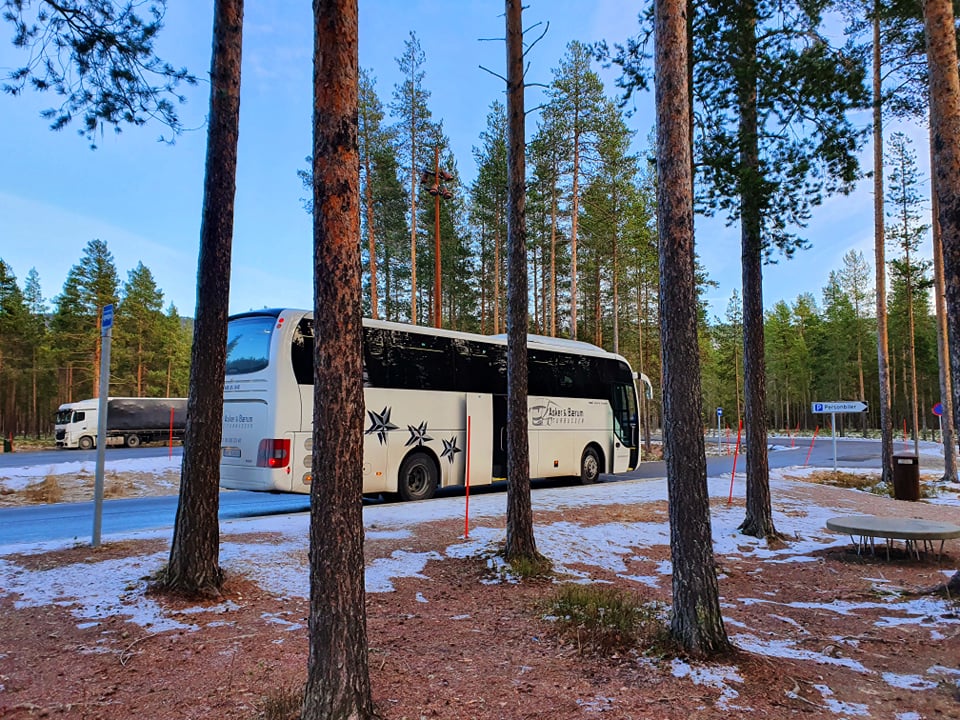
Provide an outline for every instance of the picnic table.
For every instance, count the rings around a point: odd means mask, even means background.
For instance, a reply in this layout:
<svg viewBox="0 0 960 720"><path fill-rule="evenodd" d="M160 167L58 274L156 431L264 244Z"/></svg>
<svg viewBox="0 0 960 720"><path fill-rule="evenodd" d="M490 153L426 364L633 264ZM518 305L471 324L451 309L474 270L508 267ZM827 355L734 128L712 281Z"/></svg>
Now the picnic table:
<svg viewBox="0 0 960 720"><path fill-rule="evenodd" d="M911 518L882 517L867 515L833 517L827 520L826 527L833 531L849 534L857 548L858 556L868 545L875 553L875 538L882 538L886 541L887 560L890 556L890 549L894 540L903 540L908 553L912 551L919 560L921 542L924 552L933 550L935 541L939 540L940 544L936 555L938 560L943 551L944 544L947 539L960 537L960 525L943 522Z"/></svg>

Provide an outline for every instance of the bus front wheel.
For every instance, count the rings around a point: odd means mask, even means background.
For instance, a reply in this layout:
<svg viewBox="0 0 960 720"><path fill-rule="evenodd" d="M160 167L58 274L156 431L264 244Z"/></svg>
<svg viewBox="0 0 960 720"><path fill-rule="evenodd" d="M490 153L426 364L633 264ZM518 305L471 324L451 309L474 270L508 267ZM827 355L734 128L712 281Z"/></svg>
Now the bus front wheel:
<svg viewBox="0 0 960 720"><path fill-rule="evenodd" d="M585 485L592 484L598 479L600 472L600 466L599 457L595 449L591 447L587 447L584 451L581 460L581 470L580 477L581 483Z"/></svg>
<svg viewBox="0 0 960 720"><path fill-rule="evenodd" d="M92 438L88 436L83 436L79 439L78 444L79 448L83 450L91 450L94 446L94 442Z"/></svg>
<svg viewBox="0 0 960 720"><path fill-rule="evenodd" d="M436 491L438 483L438 471L432 458L424 452L415 452L406 458L401 465L398 480L398 493L403 501L417 500L425 500L433 497Z"/></svg>

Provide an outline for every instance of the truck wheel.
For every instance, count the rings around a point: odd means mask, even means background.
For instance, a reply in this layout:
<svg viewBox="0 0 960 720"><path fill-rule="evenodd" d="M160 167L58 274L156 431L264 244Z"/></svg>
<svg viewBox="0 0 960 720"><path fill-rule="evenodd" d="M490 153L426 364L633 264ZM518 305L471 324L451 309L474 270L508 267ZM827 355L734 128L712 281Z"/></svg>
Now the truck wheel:
<svg viewBox="0 0 960 720"><path fill-rule="evenodd" d="M85 450L91 450L94 446L94 442L92 438L88 436L82 436L78 442L79 448Z"/></svg>
<svg viewBox="0 0 960 720"><path fill-rule="evenodd" d="M592 484L597 480L600 470L599 458L595 449L591 447L587 447L584 451L581 461L581 470L580 477L581 483L585 485Z"/></svg>
<svg viewBox="0 0 960 720"><path fill-rule="evenodd" d="M414 452L405 459L401 465L398 480L398 492L403 501L418 500L425 500L433 497L436 491L438 483L438 473L437 468L432 458L424 452Z"/></svg>
<svg viewBox="0 0 960 720"><path fill-rule="evenodd" d="M131 434L126 436L125 442L127 447L132 448L139 447L141 442L139 436L135 434Z"/></svg>

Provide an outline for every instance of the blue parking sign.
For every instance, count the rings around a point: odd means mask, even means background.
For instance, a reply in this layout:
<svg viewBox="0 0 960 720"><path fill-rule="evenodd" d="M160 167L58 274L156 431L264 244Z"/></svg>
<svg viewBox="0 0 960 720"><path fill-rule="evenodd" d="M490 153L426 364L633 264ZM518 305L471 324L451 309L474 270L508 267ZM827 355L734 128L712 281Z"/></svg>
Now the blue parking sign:
<svg viewBox="0 0 960 720"><path fill-rule="evenodd" d="M114 308L113 304L109 304L103 307L102 318L102 324L101 326L104 330L112 327L114 315Z"/></svg>

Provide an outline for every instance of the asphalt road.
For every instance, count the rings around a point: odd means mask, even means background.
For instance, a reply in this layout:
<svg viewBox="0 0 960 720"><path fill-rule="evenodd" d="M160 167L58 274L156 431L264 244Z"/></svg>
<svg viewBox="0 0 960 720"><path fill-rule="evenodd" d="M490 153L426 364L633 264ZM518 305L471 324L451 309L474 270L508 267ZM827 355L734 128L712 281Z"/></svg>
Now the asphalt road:
<svg viewBox="0 0 960 720"><path fill-rule="evenodd" d="M87 543L92 536L93 502L39 505L0 509L0 545L71 539ZM140 530L173 527L178 499L175 495L162 497L107 500L103 505L102 532L104 536ZM305 495L232 491L221 491L220 496L220 519L227 519L309 511L309 497ZM811 452L809 438L791 439L770 437L768 459L771 468L807 465L811 466L832 468L834 463L833 445L830 437L818 438ZM880 461L880 443L875 440L844 439L837 442L837 467L878 468ZM95 451L65 451L61 450L1 455L0 467L45 464L67 460L95 459ZM635 472L614 476L604 476L603 481L611 483L632 479L653 479L666 477L665 462L644 462ZM166 456L167 447L147 447L135 449L112 449L107 451L107 458ZM715 476L731 473L734 461L733 455L707 455L708 475ZM498 483L490 488L478 488L472 492L503 491L506 483ZM707 438L708 453L717 451L716 439ZM554 485L559 481L534 481L534 487ZM741 455L738 460L738 471L745 471L745 458ZM444 490L443 494L455 494L463 490L453 488ZM175 447L174 454L182 455L182 448Z"/></svg>
<svg viewBox="0 0 960 720"><path fill-rule="evenodd" d="M8 453L0 453L0 472L3 468L40 465L51 465L59 463L71 462L96 461L97 450L61 449L31 451ZM115 447L108 447L105 451L105 457L106 461L156 457L167 457L171 451L166 445L145 445L138 448ZM173 456L178 457L182 456L183 450L182 445L176 444L172 449Z"/></svg>

